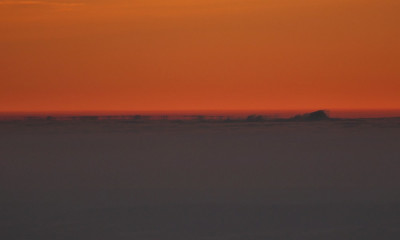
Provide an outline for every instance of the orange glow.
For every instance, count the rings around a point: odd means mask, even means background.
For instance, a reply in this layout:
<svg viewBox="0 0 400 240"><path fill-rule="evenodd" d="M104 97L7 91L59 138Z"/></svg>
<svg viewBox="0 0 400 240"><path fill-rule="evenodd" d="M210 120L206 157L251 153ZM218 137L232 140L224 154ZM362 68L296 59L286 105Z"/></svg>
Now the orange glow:
<svg viewBox="0 0 400 240"><path fill-rule="evenodd" d="M0 0L0 111L172 111L300 109L400 109L400 1L396 0L157 0L34 0L27 1L10 0Z"/></svg>

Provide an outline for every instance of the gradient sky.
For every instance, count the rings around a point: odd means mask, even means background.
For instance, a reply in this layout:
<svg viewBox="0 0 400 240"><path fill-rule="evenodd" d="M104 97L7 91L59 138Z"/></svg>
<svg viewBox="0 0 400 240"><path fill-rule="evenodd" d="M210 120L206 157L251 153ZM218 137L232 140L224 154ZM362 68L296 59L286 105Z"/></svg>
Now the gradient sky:
<svg viewBox="0 0 400 240"><path fill-rule="evenodd" d="M0 0L0 111L134 111L225 110L312 109L316 108L335 109L400 109L400 0L80 0L40 0L36 1Z"/></svg>

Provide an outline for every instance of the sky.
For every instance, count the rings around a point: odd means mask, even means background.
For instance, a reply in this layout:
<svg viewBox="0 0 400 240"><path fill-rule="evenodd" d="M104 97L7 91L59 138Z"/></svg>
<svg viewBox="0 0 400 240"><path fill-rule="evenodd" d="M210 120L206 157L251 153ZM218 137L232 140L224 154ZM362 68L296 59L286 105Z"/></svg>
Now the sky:
<svg viewBox="0 0 400 240"><path fill-rule="evenodd" d="M250 110L330 109L400 109L400 1L395 0L120 0L0 0L0 112L91 111L163 111Z"/></svg>

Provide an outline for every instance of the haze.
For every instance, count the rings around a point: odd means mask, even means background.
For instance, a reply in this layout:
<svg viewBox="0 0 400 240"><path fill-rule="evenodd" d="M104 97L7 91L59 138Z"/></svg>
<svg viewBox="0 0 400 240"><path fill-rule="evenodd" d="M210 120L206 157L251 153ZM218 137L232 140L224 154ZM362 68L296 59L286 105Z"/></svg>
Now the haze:
<svg viewBox="0 0 400 240"><path fill-rule="evenodd" d="M171 1L151 0L15 1L6 0L0 3L0 111L106 111L209 110L214 109L227 110L331 108L342 109L400 109L400 54L399 1L395 0L222 0L175 0Z"/></svg>

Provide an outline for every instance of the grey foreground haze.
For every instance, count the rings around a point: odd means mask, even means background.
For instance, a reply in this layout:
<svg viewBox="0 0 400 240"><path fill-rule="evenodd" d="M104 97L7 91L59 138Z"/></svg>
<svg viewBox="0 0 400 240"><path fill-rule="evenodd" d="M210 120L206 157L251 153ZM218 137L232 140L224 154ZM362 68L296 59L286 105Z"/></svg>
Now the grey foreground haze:
<svg viewBox="0 0 400 240"><path fill-rule="evenodd" d="M273 121L255 122L138 122L118 120L56 121L42 120L0 121L0 239L10 240L35 239L219 239L400 239L400 119L387 119L341 120L286 122Z"/></svg>

